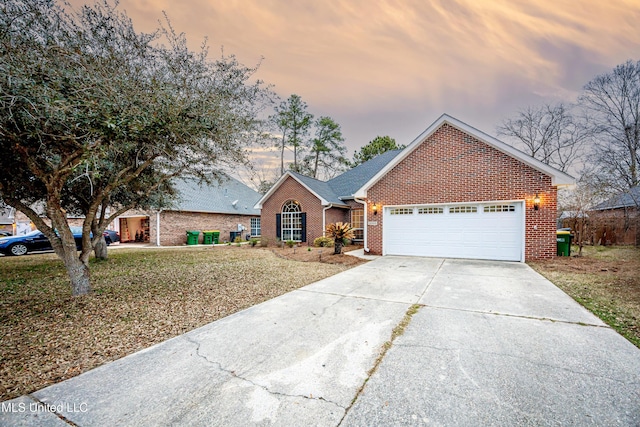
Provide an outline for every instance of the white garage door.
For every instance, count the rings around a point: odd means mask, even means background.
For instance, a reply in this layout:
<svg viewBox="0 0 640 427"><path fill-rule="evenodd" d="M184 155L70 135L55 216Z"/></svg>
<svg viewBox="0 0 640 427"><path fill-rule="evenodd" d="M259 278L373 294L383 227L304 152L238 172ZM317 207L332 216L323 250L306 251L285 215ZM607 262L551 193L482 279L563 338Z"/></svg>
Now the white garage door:
<svg viewBox="0 0 640 427"><path fill-rule="evenodd" d="M523 256L523 244L524 226L522 202L496 202L492 203L475 203L448 205L434 205L395 207L384 208L383 235L383 254L388 255L403 255L521 261Z"/></svg>

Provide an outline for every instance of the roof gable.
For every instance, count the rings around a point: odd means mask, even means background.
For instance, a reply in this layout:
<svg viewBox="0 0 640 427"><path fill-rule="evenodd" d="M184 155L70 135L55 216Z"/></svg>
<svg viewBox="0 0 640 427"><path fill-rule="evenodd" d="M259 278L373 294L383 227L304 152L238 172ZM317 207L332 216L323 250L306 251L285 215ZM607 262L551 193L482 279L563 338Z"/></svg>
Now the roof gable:
<svg viewBox="0 0 640 427"><path fill-rule="evenodd" d="M354 193L384 167L390 161L403 150L392 150L384 153L366 162L359 165L328 181L323 181L291 171L287 171L254 206L257 209L261 209L264 203L285 181L289 176L320 200L321 204L326 206L330 204L342 206L347 206L343 201L354 197Z"/></svg>
<svg viewBox="0 0 640 427"><path fill-rule="evenodd" d="M571 185L575 184L574 178L534 158L499 140L446 114L443 114L423 132L416 138L401 152L393 158L380 170L354 193L355 197L366 198L366 191L383 177L400 162L410 155L413 151L430 137L441 127L445 124L447 124L465 133L519 161L551 177L552 179L552 185L559 186Z"/></svg>
<svg viewBox="0 0 640 427"><path fill-rule="evenodd" d="M254 207L256 209L261 209L265 201L269 199L282 184L289 178L293 179L313 195L318 198L321 204L326 206L332 204L346 206L334 192L328 183L329 182L322 181L291 171L286 171L276 182L256 203Z"/></svg>

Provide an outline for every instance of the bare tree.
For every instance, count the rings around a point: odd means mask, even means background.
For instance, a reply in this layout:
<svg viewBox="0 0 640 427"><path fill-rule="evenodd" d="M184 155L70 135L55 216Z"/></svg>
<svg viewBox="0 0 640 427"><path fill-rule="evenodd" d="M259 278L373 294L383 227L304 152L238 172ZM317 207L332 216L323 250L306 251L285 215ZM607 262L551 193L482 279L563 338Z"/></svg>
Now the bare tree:
<svg viewBox="0 0 640 427"><path fill-rule="evenodd" d="M616 66L612 72L600 75L595 78L585 85L584 91L579 100L593 118L594 130L598 136L596 147L596 160L602 175L609 180L611 186L620 192L639 185L640 145L640 62L627 61L626 63Z"/></svg>
<svg viewBox="0 0 640 427"><path fill-rule="evenodd" d="M575 166L577 162L584 154L584 147L591 137L592 133L584 117L577 117L574 111L575 107L561 103L554 105L546 104L540 107L528 107L520 111L512 118L505 119L497 129L498 134L506 137L518 148L535 158L564 172Z"/></svg>
<svg viewBox="0 0 640 427"><path fill-rule="evenodd" d="M590 213L593 207L608 197L607 187L597 178L597 174L590 170L585 170L580 173L580 178L575 186L559 190L558 197L559 212L563 214L562 219L568 221L570 226L575 233L575 238L574 243L578 245L578 256L581 256L584 245L586 241L590 241L594 233L597 221L590 217Z"/></svg>

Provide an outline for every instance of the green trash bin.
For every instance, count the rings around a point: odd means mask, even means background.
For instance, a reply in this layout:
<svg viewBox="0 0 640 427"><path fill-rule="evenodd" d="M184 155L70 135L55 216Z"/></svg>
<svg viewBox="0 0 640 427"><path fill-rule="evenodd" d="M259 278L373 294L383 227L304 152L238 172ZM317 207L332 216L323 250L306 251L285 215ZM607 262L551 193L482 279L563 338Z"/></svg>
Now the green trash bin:
<svg viewBox="0 0 640 427"><path fill-rule="evenodd" d="M203 244L208 245L213 244L214 240L214 232L212 231L203 231Z"/></svg>
<svg viewBox="0 0 640 427"><path fill-rule="evenodd" d="M570 231L558 230L557 233L557 256L570 256L571 241L571 237Z"/></svg>
<svg viewBox="0 0 640 427"><path fill-rule="evenodd" d="M213 230L213 244L219 244L220 231L218 230Z"/></svg>
<svg viewBox="0 0 640 427"><path fill-rule="evenodd" d="M187 245L197 245L198 243L199 231L188 231L186 232L187 236Z"/></svg>

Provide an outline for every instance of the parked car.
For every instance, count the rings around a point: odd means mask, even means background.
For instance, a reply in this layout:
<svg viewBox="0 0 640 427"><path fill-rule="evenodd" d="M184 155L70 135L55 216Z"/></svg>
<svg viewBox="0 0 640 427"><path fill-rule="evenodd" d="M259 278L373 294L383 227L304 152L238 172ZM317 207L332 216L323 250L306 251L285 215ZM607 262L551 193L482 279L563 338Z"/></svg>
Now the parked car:
<svg viewBox="0 0 640 427"><path fill-rule="evenodd" d="M50 242L46 236L39 230L35 230L25 235L13 236L4 237L0 238L0 253L7 255L21 256L27 254L28 252L53 250ZM76 244L77 251L82 249L82 229L79 227L71 227L71 228Z"/></svg>
<svg viewBox="0 0 640 427"><path fill-rule="evenodd" d="M112 230L106 230L102 233L105 239L107 245L110 245L112 243L120 242L120 236L119 232Z"/></svg>
<svg viewBox="0 0 640 427"><path fill-rule="evenodd" d="M0 231L0 237L5 237L12 236L12 233L7 231Z"/></svg>

